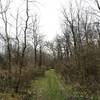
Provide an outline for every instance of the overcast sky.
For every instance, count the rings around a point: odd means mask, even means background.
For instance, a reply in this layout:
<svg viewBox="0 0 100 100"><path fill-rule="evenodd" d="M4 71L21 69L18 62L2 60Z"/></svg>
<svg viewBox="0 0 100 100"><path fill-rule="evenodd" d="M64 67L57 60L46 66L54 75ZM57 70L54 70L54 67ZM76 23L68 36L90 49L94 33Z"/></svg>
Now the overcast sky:
<svg viewBox="0 0 100 100"><path fill-rule="evenodd" d="M29 12L37 13L38 17L39 15L40 29L41 33L46 34L46 38L49 40L52 40L58 32L59 35L61 32L61 19L62 21L61 16L61 12L62 8L65 4L65 2L67 6L69 4L69 0L36 0L38 3L34 3L34 4L31 3L29 8L32 10ZM13 11L15 14L15 12L18 8L21 9L26 8L23 6L25 6L23 2L25 0L13 0L13 2L11 6L11 10L13 7ZM33 0L31 0L33 1L35 0Z"/></svg>
<svg viewBox="0 0 100 100"><path fill-rule="evenodd" d="M60 31L61 25L60 27L61 23L61 11L63 4L64 6L65 1L63 0L40 0L43 5L44 3L44 6L41 6L41 11L40 9L41 15L41 21L40 21L42 26L42 30L46 33L48 38L50 39L54 38L56 34L60 34L61 29ZM70 0L67 0L67 4L69 1Z"/></svg>
<svg viewBox="0 0 100 100"><path fill-rule="evenodd" d="M38 17L39 16L40 28L41 33L46 34L46 38L49 40L52 40L55 36L56 34L60 34L61 32L62 15L62 13L61 12L64 6L66 6L66 8L69 8L69 3L75 1L75 0L36 0L39 3L33 2L35 3L30 3L29 10L30 8L30 14L33 13L33 14L37 13ZM16 16L16 12L18 8L20 11L24 11L25 9L25 0L12 0L11 6L9 7L11 7L11 11L9 12L13 13L11 14ZM30 1L34 1L35 0L30 0ZM85 1L86 0L82 0L81 1ZM14 23L13 21L12 19L12 23ZM78 0L76 1L80 1L81 0ZM23 15L24 17L24 14Z"/></svg>
<svg viewBox="0 0 100 100"><path fill-rule="evenodd" d="M89 3L89 0L38 0L36 1L41 2L39 3L41 4L36 6L39 7L40 20L41 26L41 31L43 31L46 35L47 33L47 37L50 41L51 40L55 37L56 34L60 34L61 32L61 25L63 21L62 20L62 13L61 13L63 9L63 7L66 7L68 9L70 5L69 6L70 2L72 2L74 7L76 1L77 1L78 4L80 1L81 1L83 7L84 6L90 4L90 7L93 2ZM93 0L90 0L91 1Z"/></svg>

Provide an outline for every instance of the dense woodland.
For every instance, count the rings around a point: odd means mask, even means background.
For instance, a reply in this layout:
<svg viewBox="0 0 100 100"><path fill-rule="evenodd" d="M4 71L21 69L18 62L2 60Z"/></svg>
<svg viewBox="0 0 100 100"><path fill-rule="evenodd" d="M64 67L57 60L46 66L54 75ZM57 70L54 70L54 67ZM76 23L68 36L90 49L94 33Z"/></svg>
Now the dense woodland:
<svg viewBox="0 0 100 100"><path fill-rule="evenodd" d="M95 6L87 7L77 3L77 1L76 0L74 7L72 3L70 3L70 8L63 7L61 11L62 15L62 23L61 27L62 29L62 33L58 33L54 40L50 41L47 41L44 34L41 34L39 24L39 19L37 15L30 15L30 3L33 3L28 0L23 1L26 3L25 10L24 9L25 16L20 15L20 10L19 8L16 12L16 16L11 15L9 11L11 2L10 0L7 0L7 2L0 0L0 19L1 23L0 32L0 93L10 93L8 92L15 93L21 95L23 100L24 100L27 94L30 87L31 81L36 79L38 77L45 77L45 71L49 70L50 69L55 69L56 73L59 73L61 76L61 80L63 80L65 84L71 84L73 88L73 91L78 90L84 94L90 96L88 97L95 96L97 97L100 96L100 22L100 4L99 0L94 0ZM12 23L9 22L9 19L15 20L13 22L15 25L13 29L10 34L10 27L12 27ZM71 100L91 100L89 99L68 99ZM100 99L96 98L92 100L98 100ZM12 96L14 96L13 93ZM26 99L29 100L31 99Z"/></svg>

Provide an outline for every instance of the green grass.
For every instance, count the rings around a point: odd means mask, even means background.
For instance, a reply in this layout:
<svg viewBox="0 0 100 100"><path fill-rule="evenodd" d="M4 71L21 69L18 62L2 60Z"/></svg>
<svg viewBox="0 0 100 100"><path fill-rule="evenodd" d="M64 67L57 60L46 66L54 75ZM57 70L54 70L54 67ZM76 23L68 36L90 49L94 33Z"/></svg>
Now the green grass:
<svg viewBox="0 0 100 100"><path fill-rule="evenodd" d="M60 80L58 76L52 68L51 70L50 70L45 73L45 77L43 78L39 78L38 80L34 80L32 83L31 89L33 97L34 100L36 99L37 100L66 100L64 93L64 90L63 85L62 85Z"/></svg>

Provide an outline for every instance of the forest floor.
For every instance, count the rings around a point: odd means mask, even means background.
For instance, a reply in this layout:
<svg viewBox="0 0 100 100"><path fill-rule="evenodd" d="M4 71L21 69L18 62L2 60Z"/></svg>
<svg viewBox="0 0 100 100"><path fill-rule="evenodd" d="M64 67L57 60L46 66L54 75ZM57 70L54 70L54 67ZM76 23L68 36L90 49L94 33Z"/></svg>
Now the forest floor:
<svg viewBox="0 0 100 100"><path fill-rule="evenodd" d="M45 72L45 76L44 77L42 76L43 77L38 77L34 80L32 82L30 88L28 92L28 94L25 99L26 100L100 100L100 98L96 99L88 99L81 97L81 98L77 98L78 95L80 97L81 95L82 94L78 91L75 91L74 93L72 85L66 84L64 82L61 78L60 74L56 73L54 69L51 69ZM18 99L18 95L15 94L14 98L13 96L12 98L12 94L0 94L0 99L1 100L21 100L19 99ZM5 99L1 99L2 97ZM74 98L71 97L73 96Z"/></svg>

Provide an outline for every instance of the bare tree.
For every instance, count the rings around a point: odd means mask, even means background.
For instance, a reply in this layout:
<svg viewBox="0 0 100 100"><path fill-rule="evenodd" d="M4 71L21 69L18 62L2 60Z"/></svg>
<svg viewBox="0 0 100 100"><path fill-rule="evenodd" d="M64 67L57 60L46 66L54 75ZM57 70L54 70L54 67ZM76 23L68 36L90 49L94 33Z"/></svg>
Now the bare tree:
<svg viewBox="0 0 100 100"><path fill-rule="evenodd" d="M27 32L28 26L29 14L29 2L30 1L26 0L26 15L27 17L25 23L24 36L24 44L22 52L22 64L21 62L22 66L23 66L25 54L25 52L27 45Z"/></svg>
<svg viewBox="0 0 100 100"><path fill-rule="evenodd" d="M73 40L74 48L74 52L75 52L74 56L76 60L75 59L76 63L77 64L78 64L77 60L78 62L77 58L78 60L78 53L77 49L78 51L77 44L77 38L76 25L76 18L75 20L76 17L72 8L72 4L70 10L70 15L69 17L66 11L66 9L64 9L63 14L65 19L64 23L65 23L67 27L67 24L70 28L70 32L71 30Z"/></svg>
<svg viewBox="0 0 100 100"><path fill-rule="evenodd" d="M56 39L56 43L57 53L58 58L57 56L58 60L62 60L63 59L62 46L62 42L63 42L61 37L57 35Z"/></svg>
<svg viewBox="0 0 100 100"><path fill-rule="evenodd" d="M20 48L19 43L20 43L19 38L18 34L19 36L18 32L18 28L20 27L18 27L19 15L18 11L17 10L16 21L16 34L17 46L17 50L16 59L16 63L18 67L19 65L19 52Z"/></svg>
<svg viewBox="0 0 100 100"><path fill-rule="evenodd" d="M6 35L4 36L5 35L1 35L5 42L7 46L8 58L8 64L9 70L9 74L11 74L11 54L10 41L10 35L8 33L8 21L7 14L10 4L10 0L8 2L4 8L2 2L4 2L0 0L0 11L1 9L0 13L2 17L2 19L4 23L4 27L5 31L4 29Z"/></svg>
<svg viewBox="0 0 100 100"><path fill-rule="evenodd" d="M20 69L20 73L18 81L16 87L16 92L18 92L21 79L22 70L22 66L23 68L25 61L24 63L25 57L25 53L27 45L27 31L28 27L29 13L29 2L30 1L26 0L26 19L25 23L24 36L24 44L22 49L21 62ZM18 34L16 30L16 35L17 37L17 35ZM18 37L15 38L17 38L19 44L19 42ZM16 21L18 20L18 14L17 16L17 20ZM17 26L17 23L16 24ZM17 30L17 27L16 28ZM18 49L19 49L19 48L18 47Z"/></svg>
<svg viewBox="0 0 100 100"><path fill-rule="evenodd" d="M65 23L65 28L63 33L64 37L63 35L64 44L63 42L64 46L63 44L64 50L64 51L66 59L67 64L68 64L72 63L70 61L70 56L72 56L72 52L71 47L72 43L71 42L71 38L69 28L68 27L70 26L66 26L66 25Z"/></svg>
<svg viewBox="0 0 100 100"><path fill-rule="evenodd" d="M44 35L40 35L39 38L39 65L40 69L43 63L43 56L44 58L43 54L43 50L46 45L45 41L43 41L44 37ZM44 53L44 55L45 55L45 54Z"/></svg>
<svg viewBox="0 0 100 100"><path fill-rule="evenodd" d="M100 10L100 5L98 0L95 0L96 3L99 10Z"/></svg>
<svg viewBox="0 0 100 100"><path fill-rule="evenodd" d="M32 40L34 47L34 56L35 68L37 64L37 48L39 44L40 41L38 31L38 27L39 29L38 24L37 15L36 15L34 20L32 17Z"/></svg>

